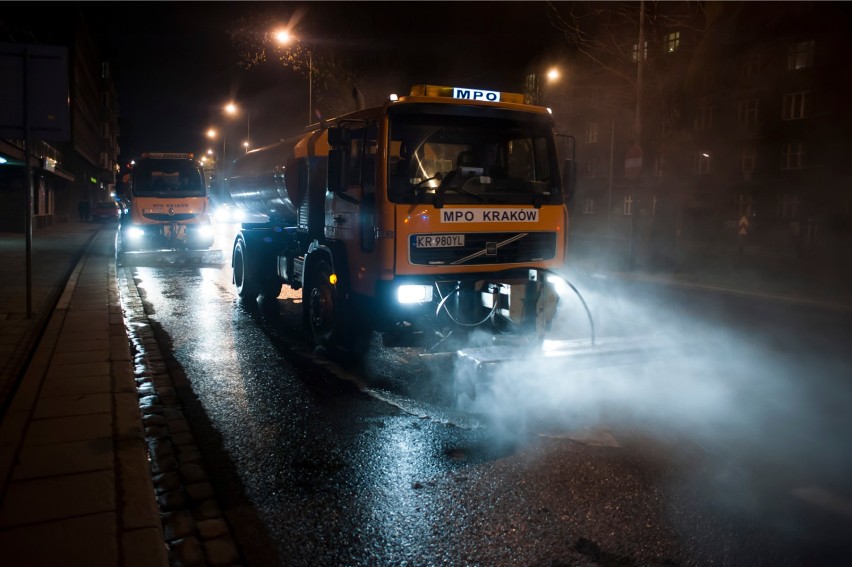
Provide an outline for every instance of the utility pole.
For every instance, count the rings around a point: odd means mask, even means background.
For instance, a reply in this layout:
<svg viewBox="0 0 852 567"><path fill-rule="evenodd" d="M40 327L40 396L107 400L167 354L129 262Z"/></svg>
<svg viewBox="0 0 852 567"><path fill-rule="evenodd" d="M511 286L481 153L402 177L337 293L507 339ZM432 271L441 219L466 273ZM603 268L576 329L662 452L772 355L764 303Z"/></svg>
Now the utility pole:
<svg viewBox="0 0 852 567"><path fill-rule="evenodd" d="M639 33L637 51L637 72L636 95L635 124L635 138L637 143L641 145L642 123L642 103L643 71L645 55L646 51L645 46L645 33L644 29L645 11L645 7L644 0L641 0L640 4L639 27Z"/></svg>
<svg viewBox="0 0 852 567"><path fill-rule="evenodd" d="M313 117L312 94L312 80L313 72L312 53L309 49L307 53L308 59L308 91L309 95L308 106L308 125L313 124Z"/></svg>
<svg viewBox="0 0 852 567"><path fill-rule="evenodd" d="M639 153L640 167L637 179L635 206L631 211L628 259L628 271L632 271L635 266L637 219L641 209L640 205L641 199L638 182L642 179L641 156L642 114L643 75L644 61L646 56L644 23L645 19L645 7L644 0L640 0L640 6L638 39L637 52L637 70L636 93L635 122L634 126L635 134L635 144Z"/></svg>
<svg viewBox="0 0 852 567"><path fill-rule="evenodd" d="M611 119L611 139L610 148L609 171L608 203L607 226L608 234L611 229L612 205L612 191L613 179L614 157L614 133L615 129L614 124L614 115Z"/></svg>

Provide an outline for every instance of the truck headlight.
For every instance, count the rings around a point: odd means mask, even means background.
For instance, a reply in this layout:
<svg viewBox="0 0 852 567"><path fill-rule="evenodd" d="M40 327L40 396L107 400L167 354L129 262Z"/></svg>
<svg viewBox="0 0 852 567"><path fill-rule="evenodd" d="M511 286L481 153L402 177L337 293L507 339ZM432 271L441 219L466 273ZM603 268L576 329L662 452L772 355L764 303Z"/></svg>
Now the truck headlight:
<svg viewBox="0 0 852 567"><path fill-rule="evenodd" d="M130 240L136 240L141 239L144 235L144 230L138 227L132 226L127 229L125 233Z"/></svg>
<svg viewBox="0 0 852 567"><path fill-rule="evenodd" d="M401 304L422 303L432 302L432 285L399 285L397 296L398 300Z"/></svg>
<svg viewBox="0 0 852 567"><path fill-rule="evenodd" d="M198 236L206 238L214 236L214 231L212 225L208 224L203 224L198 227L197 232Z"/></svg>
<svg viewBox="0 0 852 567"><path fill-rule="evenodd" d="M224 205L217 208L214 214L215 219L219 222L225 223L232 222L242 222L245 218L245 212L241 209L225 205Z"/></svg>
<svg viewBox="0 0 852 567"><path fill-rule="evenodd" d="M545 280L552 285L554 290L559 297L566 297L571 294L571 290L569 284L560 276L553 274L549 274Z"/></svg>

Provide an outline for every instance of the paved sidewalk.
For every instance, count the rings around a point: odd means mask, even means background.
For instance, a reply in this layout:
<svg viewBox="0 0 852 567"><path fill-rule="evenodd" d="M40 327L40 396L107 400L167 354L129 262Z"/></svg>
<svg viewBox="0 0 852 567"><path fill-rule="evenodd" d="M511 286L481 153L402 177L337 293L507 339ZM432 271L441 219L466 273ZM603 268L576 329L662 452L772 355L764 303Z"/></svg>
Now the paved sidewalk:
<svg viewBox="0 0 852 567"><path fill-rule="evenodd" d="M31 298L31 317L27 312L26 244L24 233L0 233L0 360L6 361L0 366L0 415L8 402L16 378L24 370L55 304L63 290L67 280L87 246L102 226L89 223L76 222L55 226L35 232L32 239Z"/></svg>
<svg viewBox="0 0 852 567"><path fill-rule="evenodd" d="M0 437L0 558L8 565L166 566L168 559L150 469L128 339L120 303L113 252L114 227L71 222L44 229L33 235L33 318L27 318L23 235L0 234L0 328L4 401Z"/></svg>

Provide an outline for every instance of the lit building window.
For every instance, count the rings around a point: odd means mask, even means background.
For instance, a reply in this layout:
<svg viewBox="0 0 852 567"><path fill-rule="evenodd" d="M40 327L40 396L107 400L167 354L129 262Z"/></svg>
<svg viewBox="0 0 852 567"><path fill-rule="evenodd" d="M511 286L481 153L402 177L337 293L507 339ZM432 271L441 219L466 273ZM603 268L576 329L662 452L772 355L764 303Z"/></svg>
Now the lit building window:
<svg viewBox="0 0 852 567"><path fill-rule="evenodd" d="M815 41L811 40L807 41L794 43L789 45L788 50L788 70L797 70L809 68L813 66L813 62L815 45Z"/></svg>
<svg viewBox="0 0 852 567"><path fill-rule="evenodd" d="M806 108L808 91L803 91L801 92L789 93L784 95L783 109L782 118L785 120L795 120L804 118L806 115Z"/></svg>
<svg viewBox="0 0 852 567"><path fill-rule="evenodd" d="M738 116L740 124L748 127L752 127L756 126L758 118L759 99L751 99L739 101L738 106Z"/></svg>
<svg viewBox="0 0 852 567"><path fill-rule="evenodd" d="M595 157L591 157L585 162L584 176L587 178L594 178L596 175L596 161Z"/></svg>
<svg viewBox="0 0 852 567"><path fill-rule="evenodd" d="M746 216L750 215L751 211L752 203L752 198L750 195L742 194L737 194L737 203L738 217Z"/></svg>
<svg viewBox="0 0 852 567"><path fill-rule="evenodd" d="M672 53L676 51L679 47L680 35L680 31L665 34L664 41L667 53Z"/></svg>
<svg viewBox="0 0 852 567"><path fill-rule="evenodd" d="M585 143L596 143L598 139L598 123L587 123L584 134L584 139Z"/></svg>
<svg viewBox="0 0 852 567"><path fill-rule="evenodd" d="M791 170L802 169L803 165L805 148L804 143L797 143L785 144L782 151L782 169L787 170Z"/></svg>
<svg viewBox="0 0 852 567"><path fill-rule="evenodd" d="M697 152L695 155L695 159L694 170L696 174L701 175L706 175L710 173L711 167L711 158L710 153L705 151L706 152Z"/></svg>
<svg viewBox="0 0 852 567"><path fill-rule="evenodd" d="M741 167L743 172L750 172L755 170L756 160L756 147L744 147L741 151Z"/></svg>
<svg viewBox="0 0 852 567"><path fill-rule="evenodd" d="M632 51L632 62L638 62L638 44L633 44ZM648 46L647 41L644 42L643 57L643 61L646 61L648 58Z"/></svg>
<svg viewBox="0 0 852 567"><path fill-rule="evenodd" d="M654 176L662 179L666 164L665 160L662 156L658 156L655 160L654 165Z"/></svg>
<svg viewBox="0 0 852 567"><path fill-rule="evenodd" d="M705 106L699 108L695 118L695 131L704 131L712 129L713 117L713 107L709 106Z"/></svg>

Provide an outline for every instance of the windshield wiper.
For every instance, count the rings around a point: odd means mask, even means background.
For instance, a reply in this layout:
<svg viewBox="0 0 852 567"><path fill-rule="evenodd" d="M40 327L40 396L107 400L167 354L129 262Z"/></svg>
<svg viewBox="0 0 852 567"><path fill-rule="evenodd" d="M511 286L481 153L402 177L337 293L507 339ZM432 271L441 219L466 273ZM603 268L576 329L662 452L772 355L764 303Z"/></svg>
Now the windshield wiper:
<svg viewBox="0 0 852 567"><path fill-rule="evenodd" d="M443 179L443 175L440 171L433 176L422 180L417 183L413 186L414 194L414 205L419 204L421 196L425 193L428 188L424 185L430 181L437 180L441 181ZM439 185L440 188L440 182Z"/></svg>
<svg viewBox="0 0 852 567"><path fill-rule="evenodd" d="M451 185L451 181L457 177L458 170L452 170L441 182L435 192L433 202L436 208L442 208L444 195L447 191L451 190L457 193L469 196L481 202L485 200L483 196L466 189L466 186L474 180L482 184L480 176L474 176L466 180L461 186L455 185Z"/></svg>

